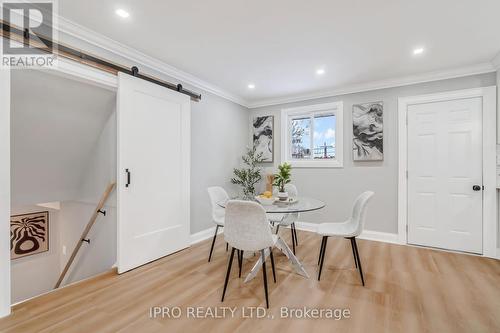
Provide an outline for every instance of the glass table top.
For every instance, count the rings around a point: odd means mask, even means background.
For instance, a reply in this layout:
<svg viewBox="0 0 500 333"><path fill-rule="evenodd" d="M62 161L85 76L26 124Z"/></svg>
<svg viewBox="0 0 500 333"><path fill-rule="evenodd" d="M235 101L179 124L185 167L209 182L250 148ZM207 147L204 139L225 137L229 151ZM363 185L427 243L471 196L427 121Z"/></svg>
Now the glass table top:
<svg viewBox="0 0 500 333"><path fill-rule="evenodd" d="M284 202L276 201L270 205L262 205L266 212L267 213L295 213L312 211L321 209L325 207L325 203L317 199L312 198L308 197L300 197L292 198L295 200L292 202ZM228 201L220 202L218 204L221 208L225 208ZM233 200L241 200L241 198L236 198ZM256 202L256 200L251 200Z"/></svg>

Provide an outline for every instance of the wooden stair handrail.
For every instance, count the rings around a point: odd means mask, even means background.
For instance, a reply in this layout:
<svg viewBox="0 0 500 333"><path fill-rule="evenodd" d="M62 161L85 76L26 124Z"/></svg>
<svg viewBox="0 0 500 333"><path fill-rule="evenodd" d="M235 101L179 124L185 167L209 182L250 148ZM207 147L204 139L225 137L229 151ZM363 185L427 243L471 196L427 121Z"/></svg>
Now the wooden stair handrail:
<svg viewBox="0 0 500 333"><path fill-rule="evenodd" d="M54 288L55 289L59 288L76 256L82 244L83 240L86 240L87 236L95 222L98 216L109 196L115 187L116 183L110 183L106 188L94 212L82 234L77 243L68 261L57 282Z"/></svg>

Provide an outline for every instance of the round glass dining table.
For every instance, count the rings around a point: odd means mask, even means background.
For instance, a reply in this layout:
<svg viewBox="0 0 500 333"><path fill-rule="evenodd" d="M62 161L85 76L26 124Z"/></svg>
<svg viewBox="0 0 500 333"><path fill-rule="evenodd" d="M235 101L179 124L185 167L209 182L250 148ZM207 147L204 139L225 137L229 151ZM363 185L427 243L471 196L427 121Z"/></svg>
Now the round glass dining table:
<svg viewBox="0 0 500 333"><path fill-rule="evenodd" d="M288 202L275 201L272 205L262 205L266 213L271 214L286 214L310 212L321 209L325 207L325 203L316 199L308 197L297 197ZM278 233L278 239L276 245L276 247L284 253L290 261L296 273L305 277L310 278L302 263L298 259ZM245 279L245 283L251 280L255 277L262 266L262 258L259 259ZM237 198L217 203L220 207L225 208L230 200L242 200L240 199ZM270 254L269 249L265 249L265 258Z"/></svg>
<svg viewBox="0 0 500 333"><path fill-rule="evenodd" d="M273 204L269 205L261 205L267 213L285 214L289 213L293 213L308 212L317 210L321 209L325 207L325 203L319 200L313 198L307 197L301 197L291 198L292 201L283 202L276 200ZM228 201L218 202L219 207L225 208ZM240 200L242 199L236 198L233 200ZM250 200L256 202L258 200Z"/></svg>

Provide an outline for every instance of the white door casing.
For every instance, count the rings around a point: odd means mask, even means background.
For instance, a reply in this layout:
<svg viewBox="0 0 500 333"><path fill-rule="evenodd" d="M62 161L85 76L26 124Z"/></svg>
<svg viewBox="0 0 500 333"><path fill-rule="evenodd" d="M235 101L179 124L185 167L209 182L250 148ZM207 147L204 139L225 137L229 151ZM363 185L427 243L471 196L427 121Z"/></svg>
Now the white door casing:
<svg viewBox="0 0 500 333"><path fill-rule="evenodd" d="M466 99L480 98L482 102L482 184L485 188L482 192L482 218L483 222L482 231L482 256L497 258L497 231L496 176L496 87L484 87L464 90L446 92L424 95L398 98L398 153L399 164L398 187L398 232L399 242L404 244L408 243L407 233L408 223L408 208L409 200L407 172L408 160L408 137L407 116L409 108L413 105L442 102Z"/></svg>
<svg viewBox="0 0 500 333"><path fill-rule="evenodd" d="M10 257L10 160L10 115L11 111L10 104L10 70L6 69L0 69L0 165L0 259L0 317L6 316L10 314L11 291L10 276L10 270L11 266Z"/></svg>
<svg viewBox="0 0 500 333"><path fill-rule="evenodd" d="M410 105L407 110L408 124L408 161L407 165L408 175L408 243L475 253L482 253L482 99L478 97L467 99L460 99ZM479 186L479 190L473 190L473 186Z"/></svg>
<svg viewBox="0 0 500 333"><path fill-rule="evenodd" d="M177 251L189 246L190 225L189 207L190 143L190 97L126 74L118 73L117 113L118 123L118 185L118 272L121 273ZM128 182L127 168L130 174L130 185Z"/></svg>

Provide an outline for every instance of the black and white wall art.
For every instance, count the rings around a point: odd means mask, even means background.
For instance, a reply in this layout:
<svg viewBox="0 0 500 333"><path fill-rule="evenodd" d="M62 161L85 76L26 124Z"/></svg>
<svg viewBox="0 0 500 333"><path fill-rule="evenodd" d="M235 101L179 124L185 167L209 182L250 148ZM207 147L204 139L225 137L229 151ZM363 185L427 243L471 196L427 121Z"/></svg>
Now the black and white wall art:
<svg viewBox="0 0 500 333"><path fill-rule="evenodd" d="M256 149L256 153L262 153L262 157L265 162L273 162L273 144L274 116L260 116L253 118L253 145Z"/></svg>
<svg viewBox="0 0 500 333"><path fill-rule="evenodd" d="M378 161L383 160L383 102L373 102L353 105L352 120L353 118L353 157L354 161Z"/></svg>
<svg viewBox="0 0 500 333"><path fill-rule="evenodd" d="M10 229L10 237L11 259L15 259L39 253L44 252L49 250L48 228L49 218L48 210L43 212L31 213L20 215L11 216Z"/></svg>

